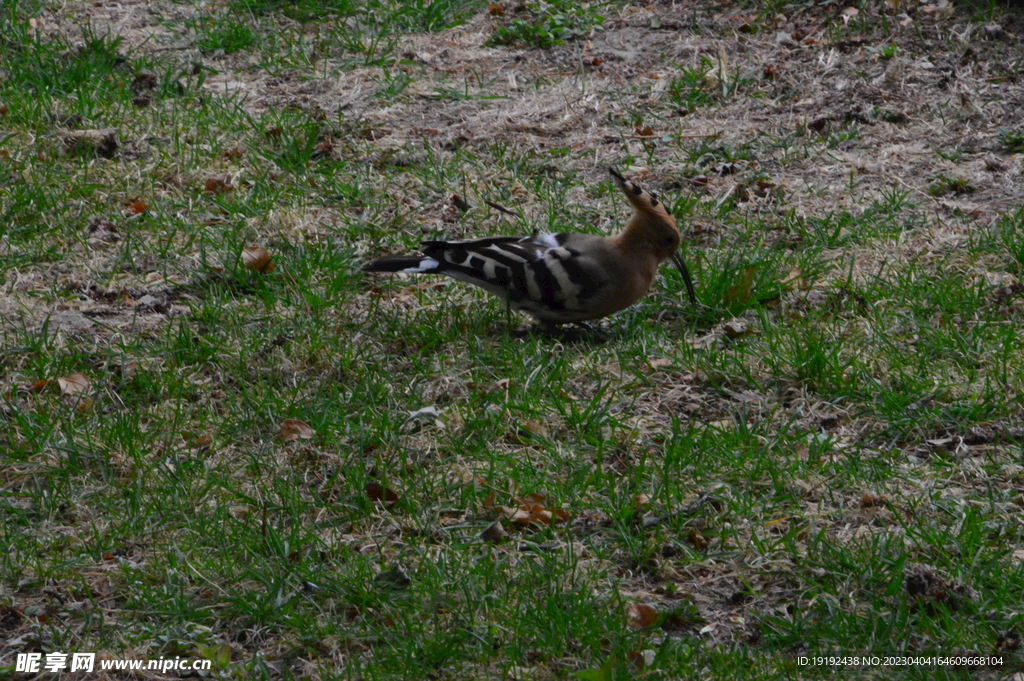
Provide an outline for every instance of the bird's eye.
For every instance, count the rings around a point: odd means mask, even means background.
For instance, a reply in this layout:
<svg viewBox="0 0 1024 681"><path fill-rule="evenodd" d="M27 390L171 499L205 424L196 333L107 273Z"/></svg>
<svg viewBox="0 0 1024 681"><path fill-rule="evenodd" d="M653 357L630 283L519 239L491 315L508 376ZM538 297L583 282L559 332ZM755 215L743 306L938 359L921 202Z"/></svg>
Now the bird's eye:
<svg viewBox="0 0 1024 681"><path fill-rule="evenodd" d="M670 236L663 238L662 243L665 246L670 246L674 244L675 242L675 238Z"/></svg>

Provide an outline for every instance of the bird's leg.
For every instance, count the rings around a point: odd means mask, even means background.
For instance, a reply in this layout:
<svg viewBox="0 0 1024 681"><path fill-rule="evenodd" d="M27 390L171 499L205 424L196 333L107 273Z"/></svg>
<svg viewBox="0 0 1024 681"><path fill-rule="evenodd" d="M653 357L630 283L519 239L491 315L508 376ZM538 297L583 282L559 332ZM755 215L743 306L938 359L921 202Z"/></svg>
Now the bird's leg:
<svg viewBox="0 0 1024 681"><path fill-rule="evenodd" d="M588 333L592 333L596 331L591 325L583 321L572 322L573 324L580 329Z"/></svg>

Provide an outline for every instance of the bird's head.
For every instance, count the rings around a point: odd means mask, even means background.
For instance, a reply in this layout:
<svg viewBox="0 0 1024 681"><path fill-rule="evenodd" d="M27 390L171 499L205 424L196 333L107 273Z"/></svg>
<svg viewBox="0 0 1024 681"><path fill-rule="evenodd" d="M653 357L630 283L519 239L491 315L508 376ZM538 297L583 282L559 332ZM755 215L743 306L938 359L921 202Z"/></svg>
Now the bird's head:
<svg viewBox="0 0 1024 681"><path fill-rule="evenodd" d="M614 168L609 169L614 180L634 208L634 214L625 229L635 234L662 260L669 258L678 253L681 242L681 237L675 220L661 201L634 182L628 181Z"/></svg>
<svg viewBox="0 0 1024 681"><path fill-rule="evenodd" d="M675 219L662 202L634 182L626 180L615 168L609 168L609 172L620 189L634 208L634 215L626 226L624 233L629 233L633 239L642 244L661 261L671 258L683 277L691 303L697 301L689 272L680 255L681 235Z"/></svg>

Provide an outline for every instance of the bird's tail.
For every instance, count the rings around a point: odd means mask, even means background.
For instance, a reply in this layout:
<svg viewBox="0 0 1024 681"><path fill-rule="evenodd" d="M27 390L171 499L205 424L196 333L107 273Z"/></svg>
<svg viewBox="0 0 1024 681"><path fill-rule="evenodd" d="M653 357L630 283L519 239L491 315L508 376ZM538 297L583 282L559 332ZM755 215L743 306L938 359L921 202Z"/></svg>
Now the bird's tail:
<svg viewBox="0 0 1024 681"><path fill-rule="evenodd" d="M392 256L380 258L366 263L361 266L361 270L365 272L388 272L393 273L400 272L417 273L430 272L436 270L440 264L435 258L419 255L412 255L408 256Z"/></svg>

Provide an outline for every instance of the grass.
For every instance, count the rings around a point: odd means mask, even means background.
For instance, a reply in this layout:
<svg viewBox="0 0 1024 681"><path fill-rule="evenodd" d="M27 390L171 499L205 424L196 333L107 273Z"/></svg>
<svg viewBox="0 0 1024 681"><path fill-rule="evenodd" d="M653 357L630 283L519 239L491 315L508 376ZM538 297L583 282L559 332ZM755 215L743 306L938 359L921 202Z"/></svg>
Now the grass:
<svg viewBox="0 0 1024 681"><path fill-rule="evenodd" d="M502 21L486 42L490 45L507 45L522 44L535 47L547 48L562 44L567 40L586 38L601 26L604 20L603 15L599 14L600 5L580 5L562 0L546 1L542 0L515 7L510 16ZM503 8L492 13L499 17L505 17L504 5L497 5Z"/></svg>
<svg viewBox="0 0 1024 681"><path fill-rule="evenodd" d="M768 125L746 138L670 128L681 106L688 122L730 106L765 107L754 68L696 56L689 66L659 59L660 77L608 83L592 101L630 104L600 118L620 133L612 158L598 139L523 142L481 134L447 141L423 119L400 121L379 112L428 100L431 107L487 117L545 82L443 70L421 41L471 34L501 59L525 50L528 64L566 62L570 78L600 67L581 39L631 16L624 5L525 4L521 18L471 3L242 2L164 22L188 48L163 50L86 21L67 27L84 7L5 2L0 15L0 305L0 544L0 677L21 678L13 669L16 652L102 652L116 658L207 658L220 678L427 679L828 678L844 672L799 664L801 655L1002 655L1003 666L872 666L844 671L865 678L1006 678L1024 670L1018 647L1024 570L1020 511L1022 375L1019 278L1024 268L1024 212L1008 210L984 224L935 210L934 197L984 200L987 184L930 172L873 185L821 177L844 140L873 153L881 125L913 126L905 116L819 136ZM605 233L627 212L602 167L614 162L656 188L688 231L685 251L702 305L689 307L679 275L666 269L650 297L577 340L514 332L499 304L457 282L361 277L357 264L375 254L413 249L422 238L569 229ZM208 86L258 73L306 87L351 77L367 94L333 109L299 95L274 104ZM268 250L274 269L247 267L241 254L254 245ZM895 63L909 49L885 25L884 59ZM80 142L91 130L114 130L116 149ZM518 221L485 208L486 199L517 209L529 219ZM1013 152L1013 134L992 126L994 141ZM660 130L630 144L639 124Z"/></svg>

